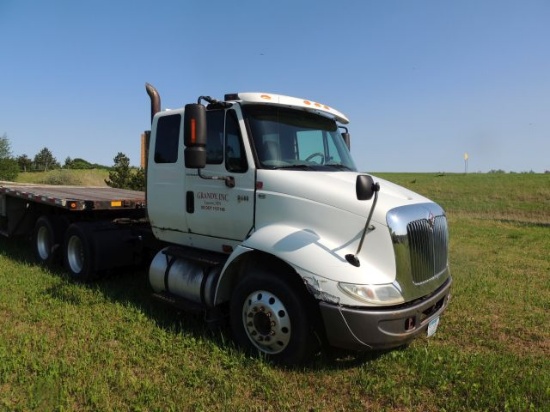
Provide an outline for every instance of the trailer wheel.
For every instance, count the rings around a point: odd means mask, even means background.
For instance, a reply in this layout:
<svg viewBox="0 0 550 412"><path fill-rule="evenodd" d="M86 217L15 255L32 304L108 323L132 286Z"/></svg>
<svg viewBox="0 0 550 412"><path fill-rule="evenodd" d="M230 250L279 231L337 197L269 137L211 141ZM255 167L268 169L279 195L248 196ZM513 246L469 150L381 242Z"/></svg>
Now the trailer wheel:
<svg viewBox="0 0 550 412"><path fill-rule="evenodd" d="M69 226L65 235L65 248L64 260L65 266L68 271L70 276L75 280L82 282L87 282L95 279L99 276L94 269L92 260L94 255L89 234L85 227L79 224L73 224Z"/></svg>
<svg viewBox="0 0 550 412"><path fill-rule="evenodd" d="M301 364L314 355L319 346L313 327L313 321L311 314L309 296L304 296L300 289L280 275L267 272L246 276L235 288L230 306L231 326L235 341L248 352L259 353L276 362L285 365Z"/></svg>
<svg viewBox="0 0 550 412"><path fill-rule="evenodd" d="M48 217L42 216L37 219L33 232L32 240L35 257L40 264L46 265L50 265L54 262L55 258L57 244L56 233L54 226Z"/></svg>

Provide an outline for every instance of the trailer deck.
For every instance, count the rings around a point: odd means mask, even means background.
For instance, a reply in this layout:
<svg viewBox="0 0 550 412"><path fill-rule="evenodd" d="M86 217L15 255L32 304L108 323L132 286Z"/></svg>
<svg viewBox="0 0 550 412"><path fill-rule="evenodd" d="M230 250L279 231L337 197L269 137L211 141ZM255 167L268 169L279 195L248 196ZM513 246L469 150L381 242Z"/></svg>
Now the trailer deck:
<svg viewBox="0 0 550 412"><path fill-rule="evenodd" d="M146 205L144 192L106 187L59 186L46 185L22 184L7 182L0 182L0 197L8 196L28 200L34 202L58 207L72 211L108 210L125 209L143 209Z"/></svg>

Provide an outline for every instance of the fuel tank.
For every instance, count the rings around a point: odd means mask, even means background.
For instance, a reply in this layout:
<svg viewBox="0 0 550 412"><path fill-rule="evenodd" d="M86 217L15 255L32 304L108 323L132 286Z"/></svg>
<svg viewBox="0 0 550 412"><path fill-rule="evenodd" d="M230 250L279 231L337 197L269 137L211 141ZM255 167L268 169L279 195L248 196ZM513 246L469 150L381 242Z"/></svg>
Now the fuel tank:
<svg viewBox="0 0 550 412"><path fill-rule="evenodd" d="M215 285L221 270L220 266L213 266L202 263L189 260L174 253L174 248L165 248L158 252L151 263L149 270L149 280L153 290L157 293L164 293L175 296L209 307L213 306L215 290Z"/></svg>

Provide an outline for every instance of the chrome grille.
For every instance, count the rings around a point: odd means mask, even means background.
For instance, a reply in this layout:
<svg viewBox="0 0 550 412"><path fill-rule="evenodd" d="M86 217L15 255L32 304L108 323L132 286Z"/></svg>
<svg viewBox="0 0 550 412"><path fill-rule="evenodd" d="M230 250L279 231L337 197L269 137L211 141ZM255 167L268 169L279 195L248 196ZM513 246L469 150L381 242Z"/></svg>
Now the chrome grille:
<svg viewBox="0 0 550 412"><path fill-rule="evenodd" d="M410 222L407 226L407 231L410 257L412 281L416 284L421 284L437 276L447 268L448 235L446 216L436 216L426 219L421 219Z"/></svg>
<svg viewBox="0 0 550 412"><path fill-rule="evenodd" d="M441 207L434 203L423 203L398 207L390 210L386 217L394 248L396 263L396 278L404 297L408 301L424 296L443 284L450 276L450 271L448 265L448 228L445 213Z"/></svg>

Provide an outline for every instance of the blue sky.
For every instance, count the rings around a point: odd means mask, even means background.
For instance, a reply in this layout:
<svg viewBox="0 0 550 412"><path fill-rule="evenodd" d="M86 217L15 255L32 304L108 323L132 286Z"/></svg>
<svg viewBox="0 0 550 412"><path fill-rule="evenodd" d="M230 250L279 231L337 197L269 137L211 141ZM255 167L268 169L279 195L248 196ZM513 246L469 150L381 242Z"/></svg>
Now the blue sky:
<svg viewBox="0 0 550 412"><path fill-rule="evenodd" d="M550 2L546 0L505 1L461 0L328 1L267 0L215 1L0 0L0 136L6 133L14 155L26 154L31 158L46 146L62 164L68 155L111 166L118 151L126 154L136 166L139 162L141 132L149 128L149 102L143 84L150 81L160 92L163 108L175 108L196 100L200 94L219 98L230 92L259 91L285 94L319 101L345 113L351 119L352 151L359 170L374 172L464 172L464 152L469 153L469 172L494 170L543 172L550 169Z"/></svg>

